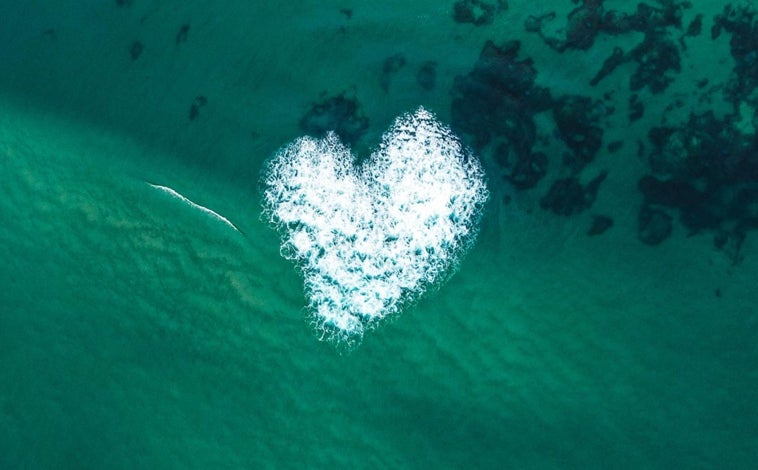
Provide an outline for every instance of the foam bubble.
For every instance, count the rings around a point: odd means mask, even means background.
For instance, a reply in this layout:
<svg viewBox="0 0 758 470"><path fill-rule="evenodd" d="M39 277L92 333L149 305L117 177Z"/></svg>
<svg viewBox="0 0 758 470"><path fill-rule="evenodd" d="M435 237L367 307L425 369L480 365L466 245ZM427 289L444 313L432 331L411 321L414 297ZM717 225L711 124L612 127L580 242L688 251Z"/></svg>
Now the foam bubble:
<svg viewBox="0 0 758 470"><path fill-rule="evenodd" d="M333 132L320 139L301 137L279 151L268 163L264 171L264 215L282 234L282 256L295 261L303 274L310 310L319 326L339 337L354 339L381 319L398 312L403 304L414 301L430 287L436 285L452 272L463 254L473 241L482 207L488 196L483 171L478 161L465 151L458 139L429 112L420 107L415 113L400 116L384 136L380 147L359 167L354 166L354 157Z"/></svg>

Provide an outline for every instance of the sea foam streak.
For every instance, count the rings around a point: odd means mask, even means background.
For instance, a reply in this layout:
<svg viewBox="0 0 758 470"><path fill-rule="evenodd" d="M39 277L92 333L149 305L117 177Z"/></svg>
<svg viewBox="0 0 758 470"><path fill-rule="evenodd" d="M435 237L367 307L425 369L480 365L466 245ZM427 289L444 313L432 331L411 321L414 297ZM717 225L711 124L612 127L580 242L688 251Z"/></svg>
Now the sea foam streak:
<svg viewBox="0 0 758 470"><path fill-rule="evenodd" d="M429 112L420 107L415 113L401 116L384 136L382 144L362 165L355 167L353 156L333 132L320 139L302 137L280 150L268 163L264 171L264 216L282 232L282 255L296 262L303 274L311 311L320 327L335 336L353 340L379 320L398 311L403 304L417 299L425 290L443 280L454 268L473 240L482 207L488 196L483 171L478 161L464 150L458 139Z"/></svg>
<svg viewBox="0 0 758 470"><path fill-rule="evenodd" d="M204 206L197 204L173 189L169 187L150 183L146 183L156 189L163 191L189 205L193 208L197 209L224 223L236 231L241 233L240 231L230 220L214 211Z"/></svg>

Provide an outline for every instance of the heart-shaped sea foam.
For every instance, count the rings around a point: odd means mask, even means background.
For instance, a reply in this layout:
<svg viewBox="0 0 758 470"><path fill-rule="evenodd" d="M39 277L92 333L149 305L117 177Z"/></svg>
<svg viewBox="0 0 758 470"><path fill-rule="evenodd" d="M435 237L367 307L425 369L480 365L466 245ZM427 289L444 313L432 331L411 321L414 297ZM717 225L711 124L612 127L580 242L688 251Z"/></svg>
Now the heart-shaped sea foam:
<svg viewBox="0 0 758 470"><path fill-rule="evenodd" d="M348 338L354 338L380 319L397 312L403 304L411 302L451 273L474 238L482 206L488 196L483 171L478 161L464 149L458 139L429 112L420 107L415 113L401 116L384 136L381 146L361 165L354 166L354 157L333 132L320 139L302 137L280 150L269 162L264 171L264 214L282 233L282 255L296 262L304 275L305 289L314 318L324 330Z"/></svg>

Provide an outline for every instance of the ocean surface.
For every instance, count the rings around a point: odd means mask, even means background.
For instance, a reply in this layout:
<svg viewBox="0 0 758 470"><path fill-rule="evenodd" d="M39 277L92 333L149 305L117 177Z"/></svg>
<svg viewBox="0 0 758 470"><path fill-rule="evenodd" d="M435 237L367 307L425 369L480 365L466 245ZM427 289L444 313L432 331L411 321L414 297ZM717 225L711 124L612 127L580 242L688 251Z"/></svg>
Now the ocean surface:
<svg viewBox="0 0 758 470"><path fill-rule="evenodd" d="M753 468L758 458L758 141L758 72L755 68L758 4L751 1L649 1L647 7L616 1L395 1L25 0L0 2L0 419L0 469L209 468ZM323 339L313 320L300 271L280 254L280 235L262 216L262 168L280 149L300 136L340 125L358 158L367 157L396 117L421 106L430 110L469 145L485 169L490 198L482 210L476 242L454 267L453 277L368 331L350 348Z"/></svg>

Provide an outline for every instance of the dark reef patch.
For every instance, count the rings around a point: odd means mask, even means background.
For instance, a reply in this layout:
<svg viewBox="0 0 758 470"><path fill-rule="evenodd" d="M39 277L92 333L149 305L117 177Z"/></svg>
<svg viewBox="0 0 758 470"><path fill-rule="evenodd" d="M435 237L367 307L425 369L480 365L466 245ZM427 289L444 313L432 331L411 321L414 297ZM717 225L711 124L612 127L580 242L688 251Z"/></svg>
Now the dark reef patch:
<svg viewBox="0 0 758 470"><path fill-rule="evenodd" d="M637 158L644 169L623 183L638 188L642 201L637 219L638 239L649 245L658 245L673 234L678 223L688 236L706 233L714 237L713 245L736 263L743 258L740 251L747 233L758 226L758 8L746 2L728 3L715 18L694 9L700 6L691 1L659 0L629 4L615 2L611 9L604 0L571 0L575 5L564 18L550 11L529 16L524 25L527 32L537 35L557 53L588 51L602 61L583 79L599 93L590 94L558 92L540 85L536 63L523 54L519 40L487 40L471 70L456 77L451 92L451 127L478 153L496 168L497 176L519 191L548 187L539 200L541 208L563 217L581 213L593 205L606 172L590 180L584 172L604 164L602 158ZM713 39L728 35L728 48L717 65L728 75L726 82L701 71L697 77L682 70L694 70L693 51L683 54L689 45L704 41L702 30L710 27ZM455 3L460 21L488 23L490 9L470 0ZM618 120L613 114L619 106L634 135L613 131L613 141L606 142L607 125ZM595 215L587 235L599 235L613 226L613 214ZM629 77L615 77L628 80L628 93L619 92L608 77L623 72ZM539 185L550 174L555 179L546 186Z"/></svg>
<svg viewBox="0 0 758 470"><path fill-rule="evenodd" d="M746 134L738 129L735 114L718 119L711 110L700 114L691 113L687 122L678 126L664 126L651 128L648 138L654 146L648 158L651 174L644 177L639 181L639 188L647 203L670 208L679 212L681 222L692 235L706 230L715 232L720 239L739 240L744 238L746 231L758 228L758 141L754 131ZM735 260L741 259L739 253L735 252L729 256ZM715 247L727 246L723 243L715 243Z"/></svg>
<svg viewBox="0 0 758 470"><path fill-rule="evenodd" d="M189 114L189 121L193 121L199 117L200 109L207 104L207 98L204 96L197 96L193 101L190 107Z"/></svg>
<svg viewBox="0 0 758 470"><path fill-rule="evenodd" d="M542 199L541 206L558 214L569 215L580 212L592 205L600 182L606 177L604 173L584 188L580 185L576 176L593 160L602 147L603 131L601 120L614 112L614 108L601 101L578 95L565 95L554 99L547 88L535 85L537 72L531 59L519 58L520 42L511 40L499 46L489 40L482 49L479 59L468 74L456 78L452 92L452 127L463 135L477 152L489 154L500 170L500 176L517 189L526 190L535 187L547 174L550 161L547 154L536 149L536 145L546 143L552 134L567 148L563 155L562 166L571 176L555 181L548 193ZM550 110L555 127L554 132L546 128L539 137L535 116Z"/></svg>
<svg viewBox="0 0 758 470"><path fill-rule="evenodd" d="M656 173L671 177L693 179L702 178L706 186L711 188L721 185L758 179L758 159L755 133L743 134L735 126L733 115L718 120L711 110L701 114L691 114L687 122L679 126L664 126L651 128L649 138L653 146L649 161L651 169Z"/></svg>
<svg viewBox="0 0 758 470"><path fill-rule="evenodd" d="M476 26L481 26L491 24L494 20L495 16L502 11L507 10L508 6L507 2L503 0L497 0L493 3L489 3L481 0L461 0L454 3L453 8L453 18L456 23L470 23Z"/></svg>
<svg viewBox="0 0 758 470"><path fill-rule="evenodd" d="M714 20L714 25L719 33L722 28L732 35L729 42L731 54L736 63L727 85L727 93L733 101L748 100L755 106L758 101L758 97L753 92L758 86L758 13L755 7L749 4L741 4L735 7L728 3L724 8L723 14L717 16Z"/></svg>
<svg viewBox="0 0 758 470"><path fill-rule="evenodd" d="M534 153L533 148L537 139L535 122L533 118L536 113L550 109L552 102L548 89L533 85L537 73L530 59L518 59L520 43L512 40L499 47L489 40L484 46L474 67L467 75L456 77L452 92L452 125L455 130L469 136L471 145L480 153L490 142L498 142L495 151L496 159L505 172L504 177L521 189L532 187L546 174L547 158L542 154Z"/></svg>
<svg viewBox="0 0 758 470"><path fill-rule="evenodd" d="M590 97L573 95L562 97L554 102L553 115L561 139L572 151L564 161L570 167L577 171L593 160L602 143L603 129L598 124L600 118L604 116L607 110L601 101L593 101Z"/></svg>
<svg viewBox="0 0 758 470"><path fill-rule="evenodd" d="M132 43L129 50L130 57L132 61L136 61L141 55L144 50L144 46L143 43L137 40Z"/></svg>
<svg viewBox="0 0 758 470"><path fill-rule="evenodd" d="M598 34L617 35L628 33L633 31L645 33L645 34L671 27L681 28L681 19L683 10L691 7L690 2L678 2L671 0L658 0L659 7L651 6L643 2L638 4L635 13L622 12L615 10L606 10L603 5L603 0L582 0L580 5L570 12L566 20L566 26L559 31L563 31L563 36L549 36L544 31L544 23L554 20L557 16L554 12L538 17L529 17L526 24L527 31L538 33L548 46L560 52L570 49L586 50L593 46ZM571 0L579 4L580 0Z"/></svg>
<svg viewBox="0 0 758 470"><path fill-rule="evenodd" d="M593 217L593 219L590 228L587 233L588 236L594 236L599 235L605 232L613 226L614 222L612 218L608 216L604 215L597 215Z"/></svg>
<svg viewBox="0 0 758 470"><path fill-rule="evenodd" d="M619 140L617 140L612 142L608 143L607 147L607 152L610 154L618 152L623 146L623 141Z"/></svg>
<svg viewBox="0 0 758 470"><path fill-rule="evenodd" d="M667 37L664 33L657 31L646 33L644 41L631 51L630 57L638 63L638 67L630 78L630 90L637 91L647 86L653 94L662 93L675 79L667 72L672 71L677 73L681 72L681 58L676 43Z"/></svg>
<svg viewBox="0 0 758 470"><path fill-rule="evenodd" d="M576 177L565 178L555 181L548 192L540 201L540 205L543 209L547 209L559 215L567 216L581 212L592 206L596 198L598 189L600 185L606 177L607 173L603 172L583 187Z"/></svg>
<svg viewBox="0 0 758 470"><path fill-rule="evenodd" d="M671 235L673 228L672 217L662 210L653 208L646 205L640 211L638 219L638 237L644 243L650 245L657 245L661 243Z"/></svg>
<svg viewBox="0 0 758 470"><path fill-rule="evenodd" d="M630 123L636 121L640 119L644 116L644 103L640 98L638 94L635 93L630 96L629 100L628 109L628 118Z"/></svg>
<svg viewBox="0 0 758 470"><path fill-rule="evenodd" d="M380 86L385 92L389 91L390 82L395 74L406 65L406 58L401 54L395 54L395 55L388 57L383 61L382 70L380 77Z"/></svg>
<svg viewBox="0 0 758 470"><path fill-rule="evenodd" d="M632 32L644 33L644 40L627 54L617 46L610 56L606 58L600 69L589 83L594 86L609 75L621 64L631 61L637 62L638 66L630 79L630 90L637 90L647 87L654 93L661 93L673 80L668 71L681 72L681 60L679 50L668 31L671 27L681 31L683 10L691 7L690 2L678 2L671 0L658 0L657 8L641 2L633 13L605 9L603 0L582 0L580 5L572 10L568 15L565 28L559 29L562 34L549 36L545 31L544 25L548 22L554 21L557 16L554 12L537 17L531 16L526 20L525 29L529 32L537 33L548 46L561 53L567 50L588 50L593 46L597 37L602 34L616 36ZM698 28L698 24L695 20L685 34L696 35ZM682 38L684 34L679 34L680 42L684 47Z"/></svg>
<svg viewBox="0 0 758 470"><path fill-rule="evenodd" d="M623 64L626 60L624 52L620 47L615 47L611 55L607 58L605 60L601 68L591 80L590 84L595 87L601 80L612 73L619 65Z"/></svg>
<svg viewBox="0 0 758 470"><path fill-rule="evenodd" d="M176 35L175 40L176 45L178 45L187 42L190 28L190 24L183 24L180 28Z"/></svg>
<svg viewBox="0 0 758 470"><path fill-rule="evenodd" d="M425 61L421 66L418 71L416 76L417 82L422 89L427 90L431 90L435 87L436 83L436 71L437 63L434 61Z"/></svg>
<svg viewBox="0 0 758 470"><path fill-rule="evenodd" d="M334 131L346 145L353 146L367 130L369 125L369 120L363 113L360 105L356 98L347 96L344 92L332 97L326 97L321 101L314 104L300 120L300 127L309 135L321 138L327 131Z"/></svg>
<svg viewBox="0 0 758 470"><path fill-rule="evenodd" d="M542 152L529 152L520 153L513 151L513 147L504 141L494 151L495 160L504 172L504 176L516 189L528 189L533 187L547 174L548 158L546 154Z"/></svg>

